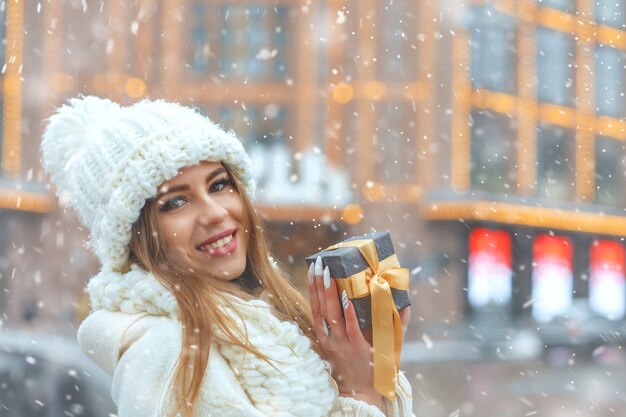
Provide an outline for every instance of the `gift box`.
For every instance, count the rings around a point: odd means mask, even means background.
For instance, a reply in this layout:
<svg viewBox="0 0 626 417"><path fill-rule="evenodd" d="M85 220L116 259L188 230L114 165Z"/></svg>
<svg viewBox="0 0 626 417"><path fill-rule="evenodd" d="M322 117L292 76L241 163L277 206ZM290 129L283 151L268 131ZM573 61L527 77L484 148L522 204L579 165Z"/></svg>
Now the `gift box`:
<svg viewBox="0 0 626 417"><path fill-rule="evenodd" d="M307 267L316 260L318 256L322 258L324 266L328 266L331 277L336 280L339 290L339 296L341 296L341 290L349 285L341 282L369 269L370 265L357 246L340 246L348 242L373 240L378 260L383 266L394 264L398 265L389 231L383 231L349 238L339 244L336 248L323 250L306 258ZM371 294L366 294L362 296L351 296L350 291L346 292L353 303L359 320L360 329L372 325L372 315ZM401 309L410 305L408 290L391 287L391 295L397 310Z"/></svg>
<svg viewBox="0 0 626 417"><path fill-rule="evenodd" d="M308 266L320 256L323 264L329 268L330 274L337 284L339 297L344 289L355 307L360 327L372 326L374 388L388 399L393 401L395 397L395 385L399 368L403 333L398 311L410 304L408 293L408 269L400 267L391 240L389 232L375 232L368 235L353 237L306 258Z"/></svg>

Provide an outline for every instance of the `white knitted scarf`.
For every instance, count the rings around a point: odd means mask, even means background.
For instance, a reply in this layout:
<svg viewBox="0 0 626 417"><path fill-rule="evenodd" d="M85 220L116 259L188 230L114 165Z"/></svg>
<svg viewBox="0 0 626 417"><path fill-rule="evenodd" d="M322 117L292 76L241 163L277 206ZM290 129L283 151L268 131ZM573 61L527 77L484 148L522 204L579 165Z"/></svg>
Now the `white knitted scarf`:
<svg viewBox="0 0 626 417"><path fill-rule="evenodd" d="M236 299L237 312L225 307L224 311L247 333L250 343L261 353L272 359L273 366L238 346L225 342L219 329L215 328L217 336L216 341L220 353L229 364L241 385L256 408L262 413L269 416L296 416L311 417L328 415L337 395L327 365L312 348L311 342L294 323L280 320L272 313L269 303L261 298L248 301ZM110 271L102 271L90 280L88 287L93 310L104 309L132 314L143 312L153 315L167 316L178 319L178 307L174 296L149 273L134 265L129 272L123 274Z"/></svg>

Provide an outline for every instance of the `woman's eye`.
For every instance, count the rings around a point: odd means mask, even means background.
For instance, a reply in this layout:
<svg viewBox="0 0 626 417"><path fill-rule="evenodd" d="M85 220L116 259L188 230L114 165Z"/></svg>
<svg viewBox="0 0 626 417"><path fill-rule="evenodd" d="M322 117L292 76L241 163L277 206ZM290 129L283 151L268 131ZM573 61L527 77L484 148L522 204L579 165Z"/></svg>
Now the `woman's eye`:
<svg viewBox="0 0 626 417"><path fill-rule="evenodd" d="M222 190L232 184L232 180L228 177L224 177L224 178L219 179L210 185L209 190L211 192L217 192Z"/></svg>
<svg viewBox="0 0 626 417"><path fill-rule="evenodd" d="M159 210L162 211L167 211L176 208L181 207L184 202L184 200L180 197L174 197L166 202L161 206Z"/></svg>

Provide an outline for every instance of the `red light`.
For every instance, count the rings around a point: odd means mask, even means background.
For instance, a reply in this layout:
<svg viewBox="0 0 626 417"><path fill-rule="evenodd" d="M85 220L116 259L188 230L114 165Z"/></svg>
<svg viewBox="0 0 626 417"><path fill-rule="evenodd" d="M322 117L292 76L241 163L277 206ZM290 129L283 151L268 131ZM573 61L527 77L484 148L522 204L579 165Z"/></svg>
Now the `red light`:
<svg viewBox="0 0 626 417"><path fill-rule="evenodd" d="M492 229L481 227L473 229L470 233L469 244L469 253L471 257L478 254L488 254L493 257L493 262L511 267L511 247L512 245L511 238L507 231L498 229Z"/></svg>
<svg viewBox="0 0 626 417"><path fill-rule="evenodd" d="M592 269L597 268L608 269L623 272L625 269L626 254L623 245L619 242L608 240L597 240L593 242L590 251L590 265Z"/></svg>
<svg viewBox="0 0 626 417"><path fill-rule="evenodd" d="M540 234L535 239L533 249L533 259L536 261L540 259L550 259L551 262L561 264L570 269L572 268L572 243L570 238L563 236L555 236L548 234Z"/></svg>

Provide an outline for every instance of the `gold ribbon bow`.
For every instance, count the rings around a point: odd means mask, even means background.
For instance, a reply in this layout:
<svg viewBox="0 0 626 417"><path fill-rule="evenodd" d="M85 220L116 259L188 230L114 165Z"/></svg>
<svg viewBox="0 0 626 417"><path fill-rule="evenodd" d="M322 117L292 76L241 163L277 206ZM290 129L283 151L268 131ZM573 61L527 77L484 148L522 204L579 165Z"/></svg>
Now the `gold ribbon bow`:
<svg viewBox="0 0 626 417"><path fill-rule="evenodd" d="M340 291L345 291L349 298L360 298L371 295L373 348L374 386L378 393L393 401L396 393L395 388L396 378L399 366L403 332L399 315L391 294L391 288L408 291L409 285L409 278L408 269L400 267L395 253L379 262L374 242L370 239L343 242L330 246L325 250L332 250L344 247L357 247L369 265L365 270L344 279L335 280Z"/></svg>

